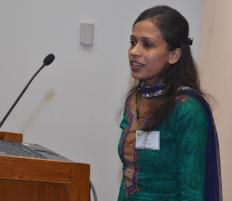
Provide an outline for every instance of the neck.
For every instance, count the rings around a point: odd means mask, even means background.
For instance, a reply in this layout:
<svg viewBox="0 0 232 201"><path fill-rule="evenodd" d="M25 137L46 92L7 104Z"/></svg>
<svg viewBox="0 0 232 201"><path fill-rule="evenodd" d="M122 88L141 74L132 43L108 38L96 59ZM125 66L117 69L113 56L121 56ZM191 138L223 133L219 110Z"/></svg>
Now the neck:
<svg viewBox="0 0 232 201"><path fill-rule="evenodd" d="M152 78L154 79L145 80L141 81L143 82L147 85L149 86L153 86L159 83L158 79L156 78Z"/></svg>

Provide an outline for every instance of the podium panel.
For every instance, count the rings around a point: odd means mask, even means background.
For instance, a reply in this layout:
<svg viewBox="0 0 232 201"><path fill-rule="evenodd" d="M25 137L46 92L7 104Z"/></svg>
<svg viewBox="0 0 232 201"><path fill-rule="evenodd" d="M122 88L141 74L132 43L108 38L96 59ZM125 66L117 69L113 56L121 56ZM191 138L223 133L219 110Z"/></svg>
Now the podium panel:
<svg viewBox="0 0 232 201"><path fill-rule="evenodd" d="M0 179L0 192L1 200L6 201L62 201L67 200L68 196L68 186L65 184L50 183L42 182L21 181L19 180L8 180Z"/></svg>

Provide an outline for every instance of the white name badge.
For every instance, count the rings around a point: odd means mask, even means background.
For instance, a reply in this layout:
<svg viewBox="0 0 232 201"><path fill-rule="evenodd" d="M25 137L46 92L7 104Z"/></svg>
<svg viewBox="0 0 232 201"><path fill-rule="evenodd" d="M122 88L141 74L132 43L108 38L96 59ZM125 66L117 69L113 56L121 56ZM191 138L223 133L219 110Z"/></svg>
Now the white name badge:
<svg viewBox="0 0 232 201"><path fill-rule="evenodd" d="M155 131L145 132L141 130L137 130L136 133L136 145L135 143L136 149L145 149L160 150L160 131Z"/></svg>

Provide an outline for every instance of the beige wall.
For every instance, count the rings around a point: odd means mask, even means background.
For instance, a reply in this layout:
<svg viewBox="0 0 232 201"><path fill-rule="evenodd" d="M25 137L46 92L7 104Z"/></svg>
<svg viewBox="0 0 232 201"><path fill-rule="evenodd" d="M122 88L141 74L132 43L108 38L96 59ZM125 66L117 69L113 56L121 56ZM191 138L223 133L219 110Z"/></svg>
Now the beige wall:
<svg viewBox="0 0 232 201"><path fill-rule="evenodd" d="M213 107L220 140L222 171L224 201L231 201L232 199L232 157L231 149L232 145L232 95L231 91L232 83L232 11L231 13L232 5L232 0L204 0L201 31L200 38L200 49L198 57L198 61L202 83L203 88L217 100L213 102Z"/></svg>

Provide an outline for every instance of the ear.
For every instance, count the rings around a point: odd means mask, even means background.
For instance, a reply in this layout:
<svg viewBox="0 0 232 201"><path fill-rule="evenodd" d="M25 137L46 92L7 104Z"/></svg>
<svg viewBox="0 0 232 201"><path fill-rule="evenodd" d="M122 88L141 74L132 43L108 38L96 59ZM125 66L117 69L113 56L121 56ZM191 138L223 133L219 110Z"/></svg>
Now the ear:
<svg viewBox="0 0 232 201"><path fill-rule="evenodd" d="M176 49L171 51L169 57L169 61L168 59L169 64L174 64L178 62L181 57L182 53L180 48L176 48Z"/></svg>

